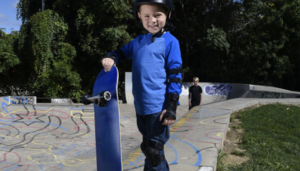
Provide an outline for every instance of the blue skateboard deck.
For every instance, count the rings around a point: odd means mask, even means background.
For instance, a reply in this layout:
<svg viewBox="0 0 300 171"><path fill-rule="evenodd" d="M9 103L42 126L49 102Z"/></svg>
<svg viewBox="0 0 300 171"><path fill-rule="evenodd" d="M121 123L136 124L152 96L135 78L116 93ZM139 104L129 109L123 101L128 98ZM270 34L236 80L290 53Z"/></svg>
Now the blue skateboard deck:
<svg viewBox="0 0 300 171"><path fill-rule="evenodd" d="M117 88L118 82L118 70L114 65L109 72L105 72L103 68L97 77L94 85L93 92L93 96L98 96L101 92L106 91L110 92L111 98L107 103L107 107L100 107L94 101L95 121L96 148L97 164L97 171L122 171L122 162L121 147L120 126L120 122L118 98L118 92Z"/></svg>

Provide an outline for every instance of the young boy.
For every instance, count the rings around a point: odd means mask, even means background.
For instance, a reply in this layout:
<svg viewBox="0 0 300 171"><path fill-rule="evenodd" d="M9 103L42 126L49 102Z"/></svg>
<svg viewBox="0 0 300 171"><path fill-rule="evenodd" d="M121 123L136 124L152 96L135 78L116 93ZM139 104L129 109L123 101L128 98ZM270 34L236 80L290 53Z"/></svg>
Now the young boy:
<svg viewBox="0 0 300 171"><path fill-rule="evenodd" d="M198 77L194 77L193 79L194 85L190 87L189 92L188 99L189 97L189 110L195 106L200 106L202 102L202 90L201 86L198 85L199 81L199 78Z"/></svg>
<svg viewBox="0 0 300 171"><path fill-rule="evenodd" d="M143 136L143 141L140 147L142 151L146 156L144 168L145 171L152 170L165 171L170 170L164 154L164 145L168 140L170 136L169 126L175 122L176 118L176 113L177 103L181 92L182 72L182 60L178 40L168 32L166 32L165 28L167 21L171 15L172 4L172 0L135 0L134 10L136 18L149 33L139 36L120 49L110 53L102 61L102 65L107 73L113 64L122 62L125 59L132 59L132 78L133 86L132 90L133 94L137 120L137 125L139 130Z"/></svg>

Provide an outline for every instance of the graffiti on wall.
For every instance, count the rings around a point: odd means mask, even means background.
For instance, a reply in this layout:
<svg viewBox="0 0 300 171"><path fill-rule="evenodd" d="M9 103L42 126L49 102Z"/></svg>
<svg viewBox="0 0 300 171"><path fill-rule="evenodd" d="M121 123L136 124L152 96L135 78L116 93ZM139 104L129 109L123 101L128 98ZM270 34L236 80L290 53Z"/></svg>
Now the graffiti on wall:
<svg viewBox="0 0 300 171"><path fill-rule="evenodd" d="M33 105L34 103L34 97L11 97L11 103L14 104L24 104Z"/></svg>
<svg viewBox="0 0 300 171"><path fill-rule="evenodd" d="M286 95L284 93L280 93L268 92L262 92L264 93L259 93L254 96L257 98L286 98Z"/></svg>
<svg viewBox="0 0 300 171"><path fill-rule="evenodd" d="M192 84L193 86L193 83L185 82L183 82L181 87L182 89L182 93L179 95L184 96L188 96L189 92L189 89Z"/></svg>
<svg viewBox="0 0 300 171"><path fill-rule="evenodd" d="M35 102L35 98L33 97L23 97L19 96L21 97L15 96L10 96L6 97L4 97L0 98L4 100L2 100L2 103L11 104L24 104L33 105Z"/></svg>
<svg viewBox="0 0 300 171"><path fill-rule="evenodd" d="M220 83L222 84L217 84L207 85L203 87L203 93L208 96L227 96L232 92L233 86L232 84L224 84Z"/></svg>

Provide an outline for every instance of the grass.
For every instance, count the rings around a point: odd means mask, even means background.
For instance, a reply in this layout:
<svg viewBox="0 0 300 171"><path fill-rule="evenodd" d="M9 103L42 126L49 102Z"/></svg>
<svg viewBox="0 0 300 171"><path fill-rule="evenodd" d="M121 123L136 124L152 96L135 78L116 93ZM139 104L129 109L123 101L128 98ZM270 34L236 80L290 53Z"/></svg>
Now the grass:
<svg viewBox="0 0 300 171"><path fill-rule="evenodd" d="M225 169L225 167L223 163L219 162L217 162L217 166L216 170L219 171L225 171L224 167ZM227 155L221 151L223 150L218 150L218 154L217 161L219 161L225 156ZM216 148L217 148L216 144L214 144Z"/></svg>
<svg viewBox="0 0 300 171"><path fill-rule="evenodd" d="M245 132L242 134L240 147L247 150L244 154L236 154L239 155L247 155L251 159L239 166L230 166L225 170L236 171L300 171L300 166L299 162L300 154L300 108L296 106L291 106L279 104L269 104L254 109L242 111L237 115L242 121L241 127Z"/></svg>
<svg viewBox="0 0 300 171"><path fill-rule="evenodd" d="M240 152L242 151L233 150L235 151L231 152L231 154L239 156L245 156L245 152Z"/></svg>

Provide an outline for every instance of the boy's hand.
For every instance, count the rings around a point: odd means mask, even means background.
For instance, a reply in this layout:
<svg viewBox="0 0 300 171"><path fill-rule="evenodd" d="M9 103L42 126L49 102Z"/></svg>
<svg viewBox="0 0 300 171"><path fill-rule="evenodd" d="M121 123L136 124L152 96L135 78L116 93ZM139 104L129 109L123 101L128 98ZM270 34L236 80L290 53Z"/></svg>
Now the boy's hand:
<svg viewBox="0 0 300 171"><path fill-rule="evenodd" d="M111 68L114 63L114 60L110 58L105 58L102 60L102 64L104 68L105 73L106 72L110 71Z"/></svg>
<svg viewBox="0 0 300 171"><path fill-rule="evenodd" d="M176 121L173 119L165 118L163 123L161 124L164 125L170 125L174 123ZM163 110L161 113L159 121L161 122L163 117L166 112L166 110Z"/></svg>

